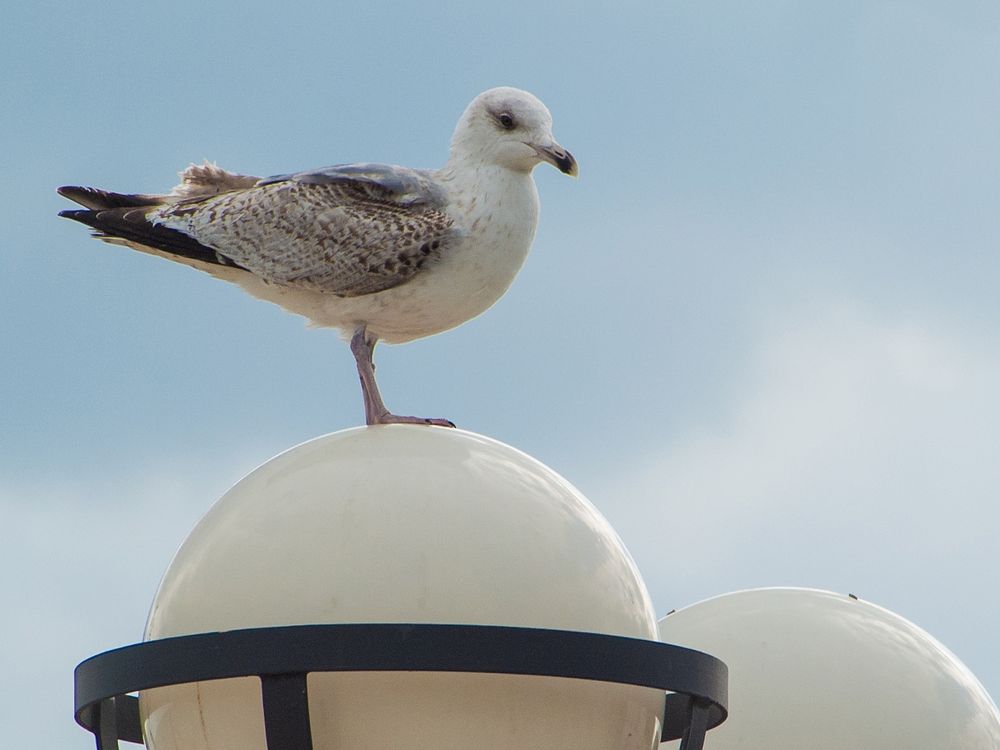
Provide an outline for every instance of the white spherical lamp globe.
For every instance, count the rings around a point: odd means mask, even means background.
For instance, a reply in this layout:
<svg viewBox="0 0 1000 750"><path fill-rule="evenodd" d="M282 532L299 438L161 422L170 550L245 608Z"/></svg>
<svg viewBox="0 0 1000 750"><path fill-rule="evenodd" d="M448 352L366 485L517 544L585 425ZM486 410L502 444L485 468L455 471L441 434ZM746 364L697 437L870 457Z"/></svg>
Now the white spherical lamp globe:
<svg viewBox="0 0 1000 750"><path fill-rule="evenodd" d="M880 750L918 748L952 748L956 750L995 750L1000 747L1000 714L980 683L950 651L921 629L896 614L850 596L805 589L758 589L722 595L671 613L660 621L661 640L710 652L727 663L730 677L730 719L711 734L711 750ZM664 748L677 748L677 743L665 743Z"/></svg>
<svg viewBox="0 0 1000 750"><path fill-rule="evenodd" d="M616 534L595 508L563 478L530 457L498 442L460 430L394 425L348 430L313 440L274 458L243 479L212 507L181 547L162 580L148 619L145 640L246 628L313 624L390 623L496 625L580 631L656 640L658 628L644 583ZM309 673L309 708L315 749L454 748L650 749L658 744L664 697L663 691L616 683L552 677L483 673L405 672ZM265 749L260 681L252 676L150 689L139 694L145 740L151 750Z"/></svg>

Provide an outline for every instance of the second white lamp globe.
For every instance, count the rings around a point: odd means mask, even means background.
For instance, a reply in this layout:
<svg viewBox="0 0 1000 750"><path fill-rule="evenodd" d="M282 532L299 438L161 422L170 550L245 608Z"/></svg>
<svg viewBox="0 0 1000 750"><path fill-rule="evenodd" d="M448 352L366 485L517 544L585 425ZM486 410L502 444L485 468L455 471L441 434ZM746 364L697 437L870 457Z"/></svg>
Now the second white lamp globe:
<svg viewBox="0 0 1000 750"><path fill-rule="evenodd" d="M819 590L787 588L746 590L716 597L674 612L661 620L661 636L668 642L705 650L726 661L730 671L730 719L713 733L706 745L713 750L917 750L936 748L952 750L997 750L1000 746L1000 714L982 686L957 657L919 627L892 612L852 597Z"/></svg>
<svg viewBox="0 0 1000 750"><path fill-rule="evenodd" d="M463 431L407 426L347 430L300 445L258 468L218 501L183 544L164 577L149 616L146 639L246 628L304 624L411 623L504 625L592 632L656 640L657 626L645 585L616 534L591 504L555 472L509 446ZM310 714L315 748L425 748L432 749L538 747L579 750L610 747L648 750L658 744L663 691L611 683L548 677L420 672L340 672L309 675ZM259 680L241 677L144 691L139 698L146 740L151 750L264 750Z"/></svg>

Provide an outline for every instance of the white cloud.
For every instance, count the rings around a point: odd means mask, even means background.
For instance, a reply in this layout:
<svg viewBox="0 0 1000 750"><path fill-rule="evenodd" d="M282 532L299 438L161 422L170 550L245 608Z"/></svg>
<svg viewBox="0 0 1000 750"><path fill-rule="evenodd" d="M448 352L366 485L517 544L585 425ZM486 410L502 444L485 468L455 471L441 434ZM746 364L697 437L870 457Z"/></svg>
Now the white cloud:
<svg viewBox="0 0 1000 750"><path fill-rule="evenodd" d="M963 655L963 640L977 642L966 658L975 665L988 664L986 631L1000 624L1000 609L991 593L999 581L995 538L1000 521L1000 343L971 336L934 321L885 316L853 303L841 302L788 313L762 326L755 361L724 420L652 448L589 494L604 508L637 559L659 606L666 609L727 591L762 585L808 585L853 591L919 622Z"/></svg>

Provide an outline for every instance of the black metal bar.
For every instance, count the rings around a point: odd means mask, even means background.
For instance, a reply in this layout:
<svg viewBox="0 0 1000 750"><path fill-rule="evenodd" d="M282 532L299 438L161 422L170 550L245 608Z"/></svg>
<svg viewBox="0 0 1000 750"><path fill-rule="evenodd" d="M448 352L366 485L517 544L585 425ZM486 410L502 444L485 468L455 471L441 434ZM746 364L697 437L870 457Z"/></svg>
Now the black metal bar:
<svg viewBox="0 0 1000 750"><path fill-rule="evenodd" d="M723 662L705 653L655 641L583 632L496 626L415 624L353 624L288 626L209 633L156 640L117 649L94 656L78 665L75 674L75 711L77 722L92 732L110 734L101 720L102 701L113 698L117 738L141 743L141 730L136 699L126 693L170 685L244 676L295 675L302 681L309 672L365 671L425 671L491 673L550 676L621 683L671 691L666 700L663 740L676 739L688 732L690 750L699 747L689 725L694 718L711 728L726 720L728 670ZM114 744L98 750L115 750Z"/></svg>
<svg viewBox="0 0 1000 750"><path fill-rule="evenodd" d="M312 750L311 728L308 703L307 680L306 674L285 674L283 675L261 675L261 686L265 728L266 743L268 750Z"/></svg>
<svg viewBox="0 0 1000 750"><path fill-rule="evenodd" d="M130 695L118 695L115 699L118 739L134 743L142 743L143 741L138 699Z"/></svg>
<svg viewBox="0 0 1000 750"><path fill-rule="evenodd" d="M493 626L402 624L366 624L362 625L312 625L263 628L201 634L156 640L109 651L82 662L76 669L76 710L103 697L154 687L219 678L318 671L446 671L544 675L616 682L664 689L707 697L724 706L726 699L727 671L723 662L697 651L655 641L584 632Z"/></svg>
<svg viewBox="0 0 1000 750"><path fill-rule="evenodd" d="M118 741L119 737L117 729L116 697L109 697L102 700L97 708L98 722L98 728L95 735L97 750L119 750Z"/></svg>
<svg viewBox="0 0 1000 750"><path fill-rule="evenodd" d="M709 705L705 700L698 698L692 698L689 705L688 723L681 741L679 750L703 750L706 733L709 727Z"/></svg>
<svg viewBox="0 0 1000 750"><path fill-rule="evenodd" d="M686 731L690 718L690 708L691 696L681 693L671 693L666 696L662 730L661 735L661 742L681 738Z"/></svg>

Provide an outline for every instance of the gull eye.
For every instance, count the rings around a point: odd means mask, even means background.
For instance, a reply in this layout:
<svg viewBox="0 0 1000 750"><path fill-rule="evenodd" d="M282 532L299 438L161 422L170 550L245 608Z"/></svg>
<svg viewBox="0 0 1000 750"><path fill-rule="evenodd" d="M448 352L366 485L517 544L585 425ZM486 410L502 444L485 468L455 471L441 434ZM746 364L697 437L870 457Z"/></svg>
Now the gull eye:
<svg viewBox="0 0 1000 750"><path fill-rule="evenodd" d="M497 120L501 126L506 130L512 130L515 126L515 121L513 116L509 112L504 112L498 115Z"/></svg>

